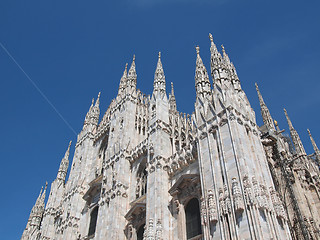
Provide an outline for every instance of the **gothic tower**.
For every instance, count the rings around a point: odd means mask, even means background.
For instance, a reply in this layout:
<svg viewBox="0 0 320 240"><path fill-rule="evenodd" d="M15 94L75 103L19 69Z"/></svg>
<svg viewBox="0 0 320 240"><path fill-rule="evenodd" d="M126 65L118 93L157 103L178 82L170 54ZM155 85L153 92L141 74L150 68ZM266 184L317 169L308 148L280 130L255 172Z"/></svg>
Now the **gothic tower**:
<svg viewBox="0 0 320 240"><path fill-rule="evenodd" d="M92 100L81 131L77 137L70 173L67 179L71 141L60 164L56 179L52 182L48 200L45 207L45 191L41 192L32 210L22 239L71 240L105 239L128 240L162 240L215 239L219 240L268 239L302 239L317 239L318 233L320 204L318 200L319 185L319 151L310 133L315 154L308 156L298 135L287 115L295 151L293 152L289 141L275 124L257 86L264 126L258 127L254 112L243 89L235 68L224 48L219 52L210 33L210 75L200 55L200 47L196 46L195 83L196 98L192 115L179 112L172 82L171 93L167 96L166 81L160 52L155 70L152 95L144 95L137 87L136 59L134 55L129 71L127 63L121 78L117 94L100 120L100 92L96 101ZM282 195L288 187L290 191L289 197ZM312 198L304 200L309 193Z"/></svg>

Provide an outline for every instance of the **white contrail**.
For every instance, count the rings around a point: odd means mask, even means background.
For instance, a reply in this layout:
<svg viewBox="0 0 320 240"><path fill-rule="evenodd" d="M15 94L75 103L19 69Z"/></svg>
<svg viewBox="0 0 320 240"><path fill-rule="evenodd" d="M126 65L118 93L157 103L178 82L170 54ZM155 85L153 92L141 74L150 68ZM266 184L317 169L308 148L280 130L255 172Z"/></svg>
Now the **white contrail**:
<svg viewBox="0 0 320 240"><path fill-rule="evenodd" d="M37 85L29 76L23 69L15 59L10 53L4 46L0 41L0 45L2 48L7 54L11 59L18 67L24 74L27 78L37 90L41 95L53 109L64 122L77 137L77 133L75 131L67 121L60 113L57 109L53 104L46 96Z"/></svg>

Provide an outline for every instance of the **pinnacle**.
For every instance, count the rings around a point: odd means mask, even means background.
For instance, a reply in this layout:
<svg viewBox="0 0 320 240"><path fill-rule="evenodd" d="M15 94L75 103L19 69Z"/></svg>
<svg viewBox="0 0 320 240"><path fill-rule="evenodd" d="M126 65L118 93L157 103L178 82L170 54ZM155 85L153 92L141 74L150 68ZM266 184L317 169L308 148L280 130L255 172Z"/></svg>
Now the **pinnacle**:
<svg viewBox="0 0 320 240"><path fill-rule="evenodd" d="M212 44L213 42L213 37L211 33L209 33L209 37Z"/></svg>
<svg viewBox="0 0 320 240"><path fill-rule="evenodd" d="M123 74L121 78L121 80L126 78L127 76L127 71L128 63L126 63L125 68Z"/></svg>
<svg viewBox="0 0 320 240"><path fill-rule="evenodd" d="M211 48L210 46L211 53L213 51L218 52L218 51L215 44L213 40L213 37L211 33L210 32L209 37L211 44Z"/></svg>
<svg viewBox="0 0 320 240"><path fill-rule="evenodd" d="M95 105L98 106L99 106L100 100L101 91L100 93L99 91L98 95Z"/></svg>
<svg viewBox="0 0 320 240"><path fill-rule="evenodd" d="M285 108L284 107L284 111L288 124L290 129L293 129L293 126L291 121Z"/></svg>
<svg viewBox="0 0 320 240"><path fill-rule="evenodd" d="M174 91L173 82L171 82L171 96L174 96Z"/></svg>
<svg viewBox="0 0 320 240"><path fill-rule="evenodd" d="M135 55L133 55L133 58L131 66L129 70L128 77L132 75L135 75L136 74L135 65Z"/></svg>
<svg viewBox="0 0 320 240"><path fill-rule="evenodd" d="M126 87L127 81L127 71L128 63L126 63L124 71L122 76L120 80L119 89L119 93L123 92Z"/></svg>
<svg viewBox="0 0 320 240"><path fill-rule="evenodd" d="M158 59L157 68L158 72L159 70L163 72L163 70L161 60L161 52L158 53Z"/></svg>
<svg viewBox="0 0 320 240"><path fill-rule="evenodd" d="M202 89L202 87L198 86L198 83L204 82L206 86L211 86L210 85L209 77L200 55L200 50L199 46L196 46L197 57L196 60L195 81L195 84L197 89L197 93L210 91L208 90L210 89ZM209 87L205 87L207 88Z"/></svg>
<svg viewBox="0 0 320 240"><path fill-rule="evenodd" d="M70 149L72 141L70 141L66 152L65 155L65 157L63 158L68 158L69 157Z"/></svg>
<svg viewBox="0 0 320 240"><path fill-rule="evenodd" d="M261 94L257 83L255 83L256 91L257 91L260 103L261 107L263 105L265 105L264 102L264 101Z"/></svg>
<svg viewBox="0 0 320 240"><path fill-rule="evenodd" d="M200 47L198 46L196 46L197 59L196 60L196 68L205 68L205 67L201 58L200 53Z"/></svg>
<svg viewBox="0 0 320 240"><path fill-rule="evenodd" d="M154 80L154 90L155 92L159 91L161 92L165 92L165 77L161 61L161 52L159 52L158 55L158 59L157 66L155 71Z"/></svg>
<svg viewBox="0 0 320 240"><path fill-rule="evenodd" d="M225 50L225 47L222 45L221 44L223 54L223 58L224 58L226 64L229 65L231 64L230 58L229 57Z"/></svg>

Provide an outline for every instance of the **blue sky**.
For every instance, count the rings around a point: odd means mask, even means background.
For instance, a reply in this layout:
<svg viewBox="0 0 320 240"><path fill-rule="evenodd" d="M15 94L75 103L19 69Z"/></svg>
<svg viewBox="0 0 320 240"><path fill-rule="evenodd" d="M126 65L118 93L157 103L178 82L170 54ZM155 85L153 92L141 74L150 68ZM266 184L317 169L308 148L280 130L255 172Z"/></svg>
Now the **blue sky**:
<svg viewBox="0 0 320 240"><path fill-rule="evenodd" d="M260 111L254 83L257 82L273 117L278 121L281 128L288 130L283 111L285 106L295 127L300 135L308 153L313 152L306 129L310 129L316 142L320 145L319 105L320 81L319 74L320 60L320 2L313 0L308 1L216 0L147 0L87 1L81 0L57 1L31 0L27 1L1 0L0 5L0 41L68 122L77 133L81 130L84 118L93 98L101 91L101 113L105 112L110 102L116 95L120 78L126 62L131 63L132 55L136 55L138 87L147 94L152 93L153 77L156 66L158 51L162 51L162 62L166 76L168 93L171 80L174 84L178 108L181 112L192 113L195 99L194 76L196 56L194 46L199 45L202 58L209 71L209 43L208 33L211 32L217 45L223 45L235 65L243 87L257 115L257 123L261 125ZM72 151L77 138L2 48L0 48L0 97L2 138L0 144L2 156L0 177L2 214L0 232L3 239L19 239L26 224L29 214L41 187L47 180L50 184L56 176L60 161L67 147L69 140L73 140Z"/></svg>

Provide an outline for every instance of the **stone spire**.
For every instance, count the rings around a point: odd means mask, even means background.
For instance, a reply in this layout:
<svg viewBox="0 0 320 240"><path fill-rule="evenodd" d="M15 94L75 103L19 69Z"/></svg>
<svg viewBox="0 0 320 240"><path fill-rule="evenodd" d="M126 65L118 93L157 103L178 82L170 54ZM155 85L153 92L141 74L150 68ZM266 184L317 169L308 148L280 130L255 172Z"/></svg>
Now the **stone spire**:
<svg viewBox="0 0 320 240"><path fill-rule="evenodd" d="M153 94L159 94L157 93L165 94L166 90L166 86L165 77L161 61L161 52L159 52L158 55L158 60L156 69L154 77L154 82L153 87L154 85Z"/></svg>
<svg viewBox="0 0 320 240"><path fill-rule="evenodd" d="M32 209L30 215L29 219L32 221L32 220L35 215L37 211L37 207L38 207L40 203L43 190L43 186L42 186L39 194L35 204Z"/></svg>
<svg viewBox="0 0 320 240"><path fill-rule="evenodd" d="M70 140L69 145L62 160L61 161L57 176L57 179L62 181L64 184L66 177L67 173L69 164L69 160L70 148L72 141L71 142Z"/></svg>
<svg viewBox="0 0 320 240"><path fill-rule="evenodd" d="M284 109L284 111L289 127L290 133L295 149L298 156L302 156L301 155L305 156L306 154L304 147L300 138L297 132L294 128L290 119L287 113L286 109Z"/></svg>
<svg viewBox="0 0 320 240"><path fill-rule="evenodd" d="M43 213L43 212L45 204L45 200L47 187L48 184L46 180L46 183L45 188L41 196L39 205L40 207L41 209L42 207L42 215Z"/></svg>
<svg viewBox="0 0 320 240"><path fill-rule="evenodd" d="M169 108L172 113L175 113L177 109L176 108L176 101L174 93L174 89L172 81L171 83L171 93L169 95Z"/></svg>
<svg viewBox="0 0 320 240"><path fill-rule="evenodd" d="M309 134L312 145L315 152L316 157L318 161L319 164L320 162L320 151L316 144L314 139L313 138L309 129L307 129L308 133Z"/></svg>
<svg viewBox="0 0 320 240"><path fill-rule="evenodd" d="M221 44L223 55L223 59L224 65L220 66L226 68L229 76L231 80L235 90L241 90L241 86L240 81L233 63L231 62L229 57L225 50L224 46L222 45Z"/></svg>
<svg viewBox="0 0 320 240"><path fill-rule="evenodd" d="M127 80L127 87L135 89L136 87L137 81L137 77L135 63L135 55L133 55L133 60L130 68L128 73Z"/></svg>
<svg viewBox="0 0 320 240"><path fill-rule="evenodd" d="M93 117L93 124L96 125L97 125L99 121L100 109L99 107L100 103L100 98L101 92L99 92L98 95L96 102L93 108L92 119Z"/></svg>
<svg viewBox="0 0 320 240"><path fill-rule="evenodd" d="M231 62L229 56L227 54L223 45L221 45L222 50L223 54L223 59L224 61L227 66L231 65Z"/></svg>
<svg viewBox="0 0 320 240"><path fill-rule="evenodd" d="M118 94L123 94L126 88L127 84L127 69L128 63L126 63L125 68L125 69L121 78L120 81L119 87Z"/></svg>
<svg viewBox="0 0 320 240"><path fill-rule="evenodd" d="M90 120L90 115L92 111L94 104L94 99L93 97L91 105L86 115L84 123L84 127L85 127L89 124Z"/></svg>
<svg viewBox="0 0 320 240"><path fill-rule="evenodd" d="M208 75L207 71L200 56L200 49L198 45L196 48L197 56L196 61L195 80L195 85L197 96L198 97L205 96L211 92L211 86Z"/></svg>
<svg viewBox="0 0 320 240"><path fill-rule="evenodd" d="M215 44L213 40L213 37L211 33L210 32L209 36L211 43L210 51L211 53L211 65L210 63L211 69L211 73L212 77L214 80L218 77L215 73L215 71L221 68L222 68L223 63L223 59ZM215 81L214 84L216 83Z"/></svg>
<svg viewBox="0 0 320 240"><path fill-rule="evenodd" d="M260 104L261 112L263 120L264 123L266 127L270 130L275 130L274 123L268 108L267 107L259 90L257 83L255 83L257 93L258 93L259 100Z"/></svg>

